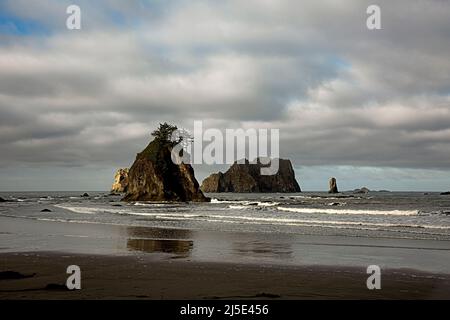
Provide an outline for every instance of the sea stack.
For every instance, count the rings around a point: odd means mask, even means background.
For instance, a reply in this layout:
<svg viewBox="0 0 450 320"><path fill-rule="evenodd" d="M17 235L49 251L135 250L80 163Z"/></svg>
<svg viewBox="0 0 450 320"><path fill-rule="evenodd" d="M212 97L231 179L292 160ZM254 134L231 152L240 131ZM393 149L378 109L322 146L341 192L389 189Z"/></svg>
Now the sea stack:
<svg viewBox="0 0 450 320"><path fill-rule="evenodd" d="M329 184L329 189L328 193L333 193L331 194L339 193L337 185L337 181L336 178L332 177L331 179L330 177Z"/></svg>
<svg viewBox="0 0 450 320"><path fill-rule="evenodd" d="M246 158L244 163L235 162L226 173L219 172L211 175L204 180L201 188L204 192L215 193L225 192L248 193L268 193L272 192L289 193L301 192L300 187L295 178L295 174L290 160L279 159L279 169L277 173L273 175L261 175L261 168L267 166L262 164L259 157L255 163L250 163Z"/></svg>
<svg viewBox="0 0 450 320"><path fill-rule="evenodd" d="M153 132L154 139L142 152L138 154L135 161L128 172L128 186L124 201L157 201L184 202L188 201L201 202L206 202L210 200L204 196L194 175L194 171L190 164L176 164L172 161L171 152L174 146L181 141L171 141L172 134L178 127L165 123L160 125L159 129Z"/></svg>
<svg viewBox="0 0 450 320"><path fill-rule="evenodd" d="M118 170L117 171L114 178L114 182L111 188L111 193L126 193L128 188L128 177L129 169L127 168L122 168Z"/></svg>

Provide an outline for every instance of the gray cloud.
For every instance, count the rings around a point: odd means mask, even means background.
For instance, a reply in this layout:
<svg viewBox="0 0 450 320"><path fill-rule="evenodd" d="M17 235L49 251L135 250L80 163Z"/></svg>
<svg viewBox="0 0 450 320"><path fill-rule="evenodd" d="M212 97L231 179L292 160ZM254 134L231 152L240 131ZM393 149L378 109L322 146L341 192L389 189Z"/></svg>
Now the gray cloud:
<svg viewBox="0 0 450 320"><path fill-rule="evenodd" d="M48 32L25 35L0 32L0 75L0 167L51 165L81 167L95 164L113 167L130 164L134 156L148 141L150 131L161 121L169 121L191 129L194 120L205 120L205 125L222 129L251 126L281 128L281 152L294 160L297 166L326 165L443 169L450 167L450 42L450 3L443 1L381 1L383 30L369 32L365 26L367 1L294 1L177 1L155 5L145 1L79 1L83 16L83 30L74 33L65 29L65 8L69 1L4 1L3 8L6 13L24 21L31 21Z"/></svg>

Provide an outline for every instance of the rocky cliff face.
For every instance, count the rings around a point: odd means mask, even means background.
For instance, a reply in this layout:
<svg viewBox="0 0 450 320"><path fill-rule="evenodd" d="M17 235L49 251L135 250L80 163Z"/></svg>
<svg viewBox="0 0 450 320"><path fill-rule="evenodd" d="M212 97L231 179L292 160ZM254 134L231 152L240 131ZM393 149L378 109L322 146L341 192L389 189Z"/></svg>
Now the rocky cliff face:
<svg viewBox="0 0 450 320"><path fill-rule="evenodd" d="M337 185L337 181L336 178L332 177L331 179L330 177L329 184L329 189L328 193L333 193L331 194L338 193L339 193Z"/></svg>
<svg viewBox="0 0 450 320"><path fill-rule="evenodd" d="M181 164L177 165L172 162L171 155L172 145L165 143L160 143L156 139L147 146L147 148L137 155L136 159L129 171L128 176L128 188L123 201L192 201L205 202L210 200L203 195L195 178L193 168L188 164Z"/></svg>
<svg viewBox="0 0 450 320"><path fill-rule="evenodd" d="M295 174L291 164L290 160L279 159L279 171L274 175L261 175L261 167L265 167L259 161L253 164L246 160L244 164L234 163L226 173L221 172L213 174L205 179L202 184L201 189L205 192L234 192L238 193L267 192L302 192L295 178Z"/></svg>
<svg viewBox="0 0 450 320"><path fill-rule="evenodd" d="M117 171L115 175L114 182L111 188L111 192L116 193L123 193L127 192L128 186L128 177L129 169L127 168L122 168Z"/></svg>

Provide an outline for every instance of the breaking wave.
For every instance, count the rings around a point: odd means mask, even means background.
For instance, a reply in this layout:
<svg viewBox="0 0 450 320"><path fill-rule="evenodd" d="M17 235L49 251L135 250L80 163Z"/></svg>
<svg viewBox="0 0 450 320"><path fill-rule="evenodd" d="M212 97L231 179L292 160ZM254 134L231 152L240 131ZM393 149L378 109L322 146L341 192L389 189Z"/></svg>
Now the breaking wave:
<svg viewBox="0 0 450 320"><path fill-rule="evenodd" d="M284 207L280 207L280 206L276 208L281 211L298 213L313 214L315 213L320 214L350 215L385 215L408 216L412 216L420 214L418 210L371 210L363 209L365 210L347 209L339 209L317 208L306 208Z"/></svg>

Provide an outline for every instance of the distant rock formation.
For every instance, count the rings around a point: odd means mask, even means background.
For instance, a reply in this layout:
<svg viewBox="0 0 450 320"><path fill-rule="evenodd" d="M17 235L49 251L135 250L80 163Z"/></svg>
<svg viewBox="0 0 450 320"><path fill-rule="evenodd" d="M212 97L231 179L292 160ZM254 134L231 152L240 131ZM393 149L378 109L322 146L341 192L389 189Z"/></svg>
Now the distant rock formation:
<svg viewBox="0 0 450 320"><path fill-rule="evenodd" d="M203 194L195 177L193 168L188 164L176 164L172 161L171 152L176 143L170 140L171 135L177 128L166 123L160 125L159 129L152 133L155 138L142 152L138 154L135 161L129 170L128 175L128 188L123 201L167 201L184 202L188 201L203 202L210 201Z"/></svg>
<svg viewBox="0 0 450 320"><path fill-rule="evenodd" d="M439 194L441 195L450 195L450 191L448 192L443 192Z"/></svg>
<svg viewBox="0 0 450 320"><path fill-rule="evenodd" d="M370 190L368 188L364 187L363 187L359 189L356 189L352 192L355 194L366 194L370 192Z"/></svg>
<svg viewBox="0 0 450 320"><path fill-rule="evenodd" d="M330 177L329 184L329 189L328 193L333 193L331 194L339 193L338 189L337 184L336 178L332 177L331 179Z"/></svg>
<svg viewBox="0 0 450 320"><path fill-rule="evenodd" d="M127 168L120 168L116 173L114 178L114 182L111 188L111 193L125 193L127 192L128 184L128 177L129 169Z"/></svg>
<svg viewBox="0 0 450 320"><path fill-rule="evenodd" d="M230 167L228 171L224 173L220 172L211 175L203 181L201 188L204 192L214 193L225 192L248 193L256 193L281 192L285 193L292 192L302 192L295 178L295 174L292 166L290 160L279 159L279 169L277 173L273 175L261 175L261 168L267 166L262 164L258 158L256 163L250 163L246 158L244 163L240 164L236 162Z"/></svg>

